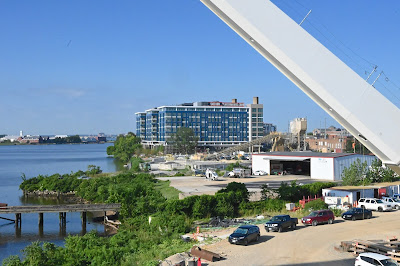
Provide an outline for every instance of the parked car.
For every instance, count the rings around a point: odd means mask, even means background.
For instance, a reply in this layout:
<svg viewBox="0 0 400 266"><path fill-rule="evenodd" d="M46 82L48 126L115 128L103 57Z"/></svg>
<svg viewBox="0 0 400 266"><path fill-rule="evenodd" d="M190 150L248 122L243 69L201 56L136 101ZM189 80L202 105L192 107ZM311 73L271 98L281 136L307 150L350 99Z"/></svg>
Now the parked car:
<svg viewBox="0 0 400 266"><path fill-rule="evenodd" d="M295 229L298 222L298 218L292 218L288 215L278 215L273 217L264 225L265 229L267 232L272 231L282 232L284 229L288 228Z"/></svg>
<svg viewBox="0 0 400 266"><path fill-rule="evenodd" d="M358 200L358 205L357 207L371 210L380 211L378 212L387 211L391 211L392 209L391 205L388 204L383 202L382 200L374 198L362 198Z"/></svg>
<svg viewBox="0 0 400 266"><path fill-rule="evenodd" d="M374 265L391 266L395 266L399 265L398 263L389 257L380 254L372 253L361 253L355 260L355 266L365 266Z"/></svg>
<svg viewBox="0 0 400 266"><path fill-rule="evenodd" d="M345 211L342 215L342 218L346 220L353 220L353 221L357 219L370 219L372 216L372 211L368 210L364 208L351 208L351 209L346 212Z"/></svg>
<svg viewBox="0 0 400 266"><path fill-rule="evenodd" d="M304 225L309 225L316 226L316 225L325 223L332 224L335 219L335 217L332 211L330 210L317 210L319 211L314 211L309 214L309 215L302 218L301 220Z"/></svg>
<svg viewBox="0 0 400 266"><path fill-rule="evenodd" d="M195 170L194 173L195 176L204 177L205 176L205 172L201 170Z"/></svg>
<svg viewBox="0 0 400 266"><path fill-rule="evenodd" d="M246 245L252 241L258 241L260 237L260 231L258 226L252 225L245 225L238 227L229 237L229 242L232 244L242 244Z"/></svg>
<svg viewBox="0 0 400 266"><path fill-rule="evenodd" d="M392 209L396 209L396 210L400 209L400 200L395 198L387 197L382 197L382 201L392 206Z"/></svg>
<svg viewBox="0 0 400 266"><path fill-rule="evenodd" d="M254 175L263 176L263 175L267 175L267 172L266 172L262 170L256 170L254 173Z"/></svg>

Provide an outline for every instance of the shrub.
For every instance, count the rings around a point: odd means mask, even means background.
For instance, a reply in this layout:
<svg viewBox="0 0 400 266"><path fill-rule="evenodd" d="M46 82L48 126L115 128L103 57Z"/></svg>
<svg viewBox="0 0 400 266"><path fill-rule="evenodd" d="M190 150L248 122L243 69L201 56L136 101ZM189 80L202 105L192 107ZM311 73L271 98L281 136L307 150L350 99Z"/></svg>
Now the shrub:
<svg viewBox="0 0 400 266"><path fill-rule="evenodd" d="M181 172L178 172L173 175L175 176L185 176L185 174Z"/></svg>
<svg viewBox="0 0 400 266"><path fill-rule="evenodd" d="M316 210L327 209L328 207L328 206L324 201L320 199L315 199L317 200L313 200L305 204L305 210Z"/></svg>
<svg viewBox="0 0 400 266"><path fill-rule="evenodd" d="M140 157L132 157L131 160L131 171L138 172L140 172L140 164L144 162L143 161Z"/></svg>
<svg viewBox="0 0 400 266"><path fill-rule="evenodd" d="M331 209L335 216L336 217L341 217L341 216L343 212L344 211L338 208L333 208Z"/></svg>

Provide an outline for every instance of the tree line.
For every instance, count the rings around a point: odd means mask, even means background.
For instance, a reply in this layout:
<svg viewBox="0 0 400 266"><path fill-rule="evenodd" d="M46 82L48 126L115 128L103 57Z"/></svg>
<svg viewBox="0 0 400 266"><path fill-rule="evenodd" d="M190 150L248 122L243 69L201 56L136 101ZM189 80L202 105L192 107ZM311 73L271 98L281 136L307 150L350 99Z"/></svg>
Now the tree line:
<svg viewBox="0 0 400 266"><path fill-rule="evenodd" d="M113 156L124 163L128 163L132 156L147 155L154 155L159 154L164 152L164 146L159 146L152 149L148 149L144 148L141 144L141 139L132 132L129 132L125 135L119 135L114 143L115 145L107 147L107 154ZM188 128L183 127L178 129L176 133L171 134L168 140L168 145L173 147L173 151L180 153L186 154L190 154L194 152L198 142L198 137L194 134L193 130Z"/></svg>

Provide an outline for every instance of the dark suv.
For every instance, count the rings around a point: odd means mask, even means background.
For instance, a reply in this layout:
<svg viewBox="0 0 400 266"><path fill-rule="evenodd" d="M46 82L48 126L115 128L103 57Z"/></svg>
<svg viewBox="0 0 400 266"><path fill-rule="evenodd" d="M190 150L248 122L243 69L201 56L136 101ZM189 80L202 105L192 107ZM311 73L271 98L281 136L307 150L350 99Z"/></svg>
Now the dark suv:
<svg viewBox="0 0 400 266"><path fill-rule="evenodd" d="M311 225L315 226L319 224L325 223L332 224L335 219L335 217L332 211L330 210L318 210L320 211L315 211L311 212L308 216L303 217L301 220L304 225Z"/></svg>
<svg viewBox="0 0 400 266"><path fill-rule="evenodd" d="M229 242L232 244L242 244L246 245L252 241L258 241L260 237L260 231L258 226L252 225L243 225L236 229L229 237Z"/></svg>

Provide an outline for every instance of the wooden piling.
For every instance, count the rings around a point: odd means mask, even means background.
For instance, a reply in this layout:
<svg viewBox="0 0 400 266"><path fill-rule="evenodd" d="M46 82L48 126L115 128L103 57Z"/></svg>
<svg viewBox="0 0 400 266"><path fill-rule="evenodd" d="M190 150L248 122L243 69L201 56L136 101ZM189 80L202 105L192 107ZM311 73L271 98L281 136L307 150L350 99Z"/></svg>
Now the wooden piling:
<svg viewBox="0 0 400 266"><path fill-rule="evenodd" d="M87 212L82 212L81 214L82 224L85 224L86 226L87 218Z"/></svg>
<svg viewBox="0 0 400 266"><path fill-rule="evenodd" d="M15 213L15 221L16 227L21 227L21 213Z"/></svg>
<svg viewBox="0 0 400 266"><path fill-rule="evenodd" d="M38 222L39 228L40 226L43 227L43 222L44 224L43 219L43 213L39 213L39 218Z"/></svg>
<svg viewBox="0 0 400 266"><path fill-rule="evenodd" d="M81 235L85 235L87 230L86 231L87 217L87 212L82 212L81 214L82 224L82 228Z"/></svg>

